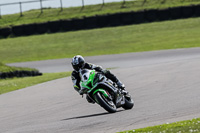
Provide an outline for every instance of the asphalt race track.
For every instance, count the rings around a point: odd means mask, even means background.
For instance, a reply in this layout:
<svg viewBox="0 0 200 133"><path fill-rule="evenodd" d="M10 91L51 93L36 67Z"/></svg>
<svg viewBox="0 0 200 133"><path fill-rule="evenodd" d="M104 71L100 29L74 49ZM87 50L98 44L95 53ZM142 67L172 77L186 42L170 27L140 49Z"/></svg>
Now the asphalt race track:
<svg viewBox="0 0 200 133"><path fill-rule="evenodd" d="M125 110L119 108L117 113L110 114L108 113L102 108L96 104L87 103L86 99L81 97L78 93L73 90L70 77L60 79L44 83L9 93L0 95L0 133L85 133L112 133L149 126L200 117L200 48L191 48L189 49L167 50L159 51L135 53L89 57L86 58L87 61L102 65L105 68L115 68L110 70L125 83L127 89L132 95L135 102L134 109L125 111ZM27 66L37 67L43 72L71 71L70 63L70 59L62 59L58 60L52 60L36 62L20 63L10 64L8 65ZM45 69L45 63L47 67Z"/></svg>

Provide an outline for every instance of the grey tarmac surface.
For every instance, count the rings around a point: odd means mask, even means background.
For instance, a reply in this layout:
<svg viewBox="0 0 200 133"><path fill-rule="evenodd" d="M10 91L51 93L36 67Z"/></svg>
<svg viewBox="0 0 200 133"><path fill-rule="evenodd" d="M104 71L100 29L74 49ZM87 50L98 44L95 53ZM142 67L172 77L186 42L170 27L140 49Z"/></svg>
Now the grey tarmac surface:
<svg viewBox="0 0 200 133"><path fill-rule="evenodd" d="M124 110L119 108L117 113L111 114L108 113L102 108L96 104L87 103L86 99L77 94L73 89L71 79L68 77L40 84L16 91L1 95L0 96L0 132L3 133L58 133L73 133L77 132L86 133L110 133L133 129L160 124L195 118L200 116L200 95L200 48L192 48L190 49L185 49L169 50L148 52L134 53L115 55L111 55L91 57L86 58L89 62L93 62L101 65L105 68L114 67L111 71L125 83L127 89L131 94L135 102L135 107L131 110ZM69 59L56 60L57 61L66 64L71 61ZM41 61L41 64L35 64L41 71L45 71ZM58 70L56 65L48 68L48 71ZM45 61L47 65L54 64L54 60ZM69 66L65 65L65 70L71 70ZM30 62L34 64L38 62ZM10 64L14 66L18 64ZM23 64L21 65L30 63L20 63Z"/></svg>
<svg viewBox="0 0 200 133"><path fill-rule="evenodd" d="M200 49L200 48L189 48L191 49L186 49L166 50L147 52L129 53L122 54L106 55L98 56L84 57L86 61L95 64L100 65L104 68L124 68L149 65L160 63L158 64L163 63L181 60L187 60L187 59L199 57ZM59 72L72 71L71 62L71 58L68 58L64 59L59 59L40 61L35 61L22 63L18 63L6 64L12 66L27 67L39 69L42 72L46 73Z"/></svg>

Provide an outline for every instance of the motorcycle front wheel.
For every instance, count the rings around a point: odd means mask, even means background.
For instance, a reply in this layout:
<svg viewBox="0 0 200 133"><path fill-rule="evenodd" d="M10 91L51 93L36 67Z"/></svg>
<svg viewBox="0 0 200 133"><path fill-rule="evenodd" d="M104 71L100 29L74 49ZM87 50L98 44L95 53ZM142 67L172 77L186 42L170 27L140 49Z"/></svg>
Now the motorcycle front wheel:
<svg viewBox="0 0 200 133"><path fill-rule="evenodd" d="M110 113L115 113L117 110L115 104L113 103L114 102L105 97L102 93L98 92L95 94L95 99L97 100L99 105L104 108L104 109Z"/></svg>

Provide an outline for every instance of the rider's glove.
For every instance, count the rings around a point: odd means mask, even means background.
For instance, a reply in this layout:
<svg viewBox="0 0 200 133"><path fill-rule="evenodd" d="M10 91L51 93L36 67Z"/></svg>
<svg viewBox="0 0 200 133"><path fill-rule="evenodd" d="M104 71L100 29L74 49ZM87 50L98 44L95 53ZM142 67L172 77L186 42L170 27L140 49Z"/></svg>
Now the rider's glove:
<svg viewBox="0 0 200 133"><path fill-rule="evenodd" d="M85 94L80 90L79 93L81 95Z"/></svg>
<svg viewBox="0 0 200 133"><path fill-rule="evenodd" d="M86 98L89 103L95 103L87 94Z"/></svg>
<svg viewBox="0 0 200 133"><path fill-rule="evenodd" d="M79 94L82 95L87 91L87 88L83 88L81 87L80 91L79 89Z"/></svg>

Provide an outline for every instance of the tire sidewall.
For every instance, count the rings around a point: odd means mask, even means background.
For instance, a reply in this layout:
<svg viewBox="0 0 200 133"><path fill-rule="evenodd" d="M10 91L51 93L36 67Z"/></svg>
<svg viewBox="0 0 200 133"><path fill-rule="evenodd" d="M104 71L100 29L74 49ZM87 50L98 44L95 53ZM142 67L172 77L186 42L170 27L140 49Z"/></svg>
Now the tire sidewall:
<svg viewBox="0 0 200 133"><path fill-rule="evenodd" d="M102 93L98 92L95 94L95 99L98 101L99 105L109 112L110 113L115 113L117 110L115 104L114 107L110 107L112 106L108 104L104 99L102 95L104 95Z"/></svg>
<svg viewBox="0 0 200 133"><path fill-rule="evenodd" d="M127 110L130 109L132 109L134 105L134 102L132 98L129 99L125 97L125 103L122 107Z"/></svg>

